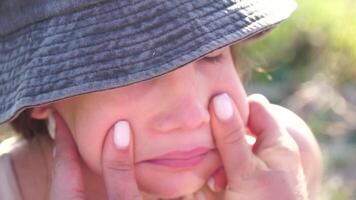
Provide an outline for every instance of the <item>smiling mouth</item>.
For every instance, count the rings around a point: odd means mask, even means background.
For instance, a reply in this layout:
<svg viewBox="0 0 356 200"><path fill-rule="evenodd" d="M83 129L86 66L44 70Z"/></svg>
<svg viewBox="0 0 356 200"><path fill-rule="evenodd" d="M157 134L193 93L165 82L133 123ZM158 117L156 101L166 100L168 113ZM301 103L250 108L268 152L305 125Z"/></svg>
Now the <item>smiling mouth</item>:
<svg viewBox="0 0 356 200"><path fill-rule="evenodd" d="M199 164L201 162L206 158L208 154L212 149L211 149L200 147L201 148L196 148L191 150L185 151L173 151L157 157L156 158L143 161L143 163L158 165L167 167L176 168L185 168L192 167Z"/></svg>

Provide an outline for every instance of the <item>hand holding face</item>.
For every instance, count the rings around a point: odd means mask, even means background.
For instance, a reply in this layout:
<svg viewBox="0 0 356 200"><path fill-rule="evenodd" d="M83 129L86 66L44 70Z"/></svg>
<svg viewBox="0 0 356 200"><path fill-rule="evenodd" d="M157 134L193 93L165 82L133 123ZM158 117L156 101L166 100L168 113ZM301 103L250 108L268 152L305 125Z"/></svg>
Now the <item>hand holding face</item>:
<svg viewBox="0 0 356 200"><path fill-rule="evenodd" d="M126 121L121 121L115 125L112 132L106 138L103 151L102 165L103 173L107 194L108 200L137 200L142 199L137 186L134 173L133 160L133 143L129 125ZM54 173L51 187L50 200L85 200L86 198L84 187L83 177L81 167L81 160L72 136L63 119L58 114L53 113L56 126L55 134Z"/></svg>
<svg viewBox="0 0 356 200"><path fill-rule="evenodd" d="M247 125L243 122L238 111L230 98L227 94L222 94L213 98L209 108L212 118L212 126L214 138L223 163L227 181L227 185L224 192L224 200L258 200L263 199L286 200L306 200L308 195L298 147L283 125L278 122L269 109L269 102L264 98L259 97L250 100L250 113ZM224 181L219 181L219 176L221 179L221 173L217 173L209 184L214 190L218 190L224 187ZM246 125L258 141L252 148L247 142L245 138L247 132Z"/></svg>
<svg viewBox="0 0 356 200"><path fill-rule="evenodd" d="M243 199L255 200L253 199L295 199L302 200L307 199L306 185L300 159L298 147L287 131L273 116L268 108L268 101L261 99L250 100L250 115L247 126L256 137L257 141L253 148L245 141L246 131L246 125L242 120L238 111L227 94L216 96L209 107L212 118L212 127L217 147L223 162L224 170L220 170L214 175L213 188L225 188L224 199L228 200ZM123 200L142 199L135 180L133 168L133 147L128 123L119 122L105 140L102 163L103 173L106 186L108 199L118 199ZM72 137L62 118L55 113L56 129L56 146L54 175L51 190L51 199L85 199L85 193L81 167L81 160ZM222 178L226 173L227 181Z"/></svg>

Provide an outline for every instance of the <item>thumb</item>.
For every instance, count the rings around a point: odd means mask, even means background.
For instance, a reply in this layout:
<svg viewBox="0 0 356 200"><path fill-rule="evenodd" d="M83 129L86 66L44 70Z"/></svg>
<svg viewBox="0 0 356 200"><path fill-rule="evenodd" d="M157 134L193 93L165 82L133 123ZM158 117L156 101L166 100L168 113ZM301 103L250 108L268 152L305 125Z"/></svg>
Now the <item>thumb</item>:
<svg viewBox="0 0 356 200"><path fill-rule="evenodd" d="M291 169L294 163L299 163L299 150L297 144L289 134L287 130L278 120L274 115L273 110L269 109L271 105L266 98L261 98L264 96L260 95L249 98L250 114L248 121L248 126L257 139L256 145L254 146L254 150L257 156L263 160L270 168L277 169Z"/></svg>
<svg viewBox="0 0 356 200"><path fill-rule="evenodd" d="M79 155L74 141L71 134L64 121L57 113L53 112L50 115L49 120L51 124L55 124L55 135L54 166L53 178L52 181L50 197L51 200L60 200L64 199L73 200L85 200L84 189L84 185L82 181L81 160Z"/></svg>
<svg viewBox="0 0 356 200"><path fill-rule="evenodd" d="M104 179L106 185L107 195L109 200L137 200L142 199L136 182L134 170L134 166L133 145L132 136L129 123L126 121L118 121L114 126L107 136L105 140L104 146L102 154L102 167Z"/></svg>

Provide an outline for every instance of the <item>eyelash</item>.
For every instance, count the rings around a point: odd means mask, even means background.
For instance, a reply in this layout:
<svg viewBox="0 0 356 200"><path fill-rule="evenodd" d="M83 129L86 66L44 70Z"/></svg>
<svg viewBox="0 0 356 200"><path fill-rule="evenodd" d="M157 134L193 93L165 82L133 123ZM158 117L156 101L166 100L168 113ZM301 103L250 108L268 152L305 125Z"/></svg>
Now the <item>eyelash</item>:
<svg viewBox="0 0 356 200"><path fill-rule="evenodd" d="M221 62L221 61L223 58L223 54L217 54L219 55L208 57L204 57L203 60L207 62L212 63L212 64Z"/></svg>

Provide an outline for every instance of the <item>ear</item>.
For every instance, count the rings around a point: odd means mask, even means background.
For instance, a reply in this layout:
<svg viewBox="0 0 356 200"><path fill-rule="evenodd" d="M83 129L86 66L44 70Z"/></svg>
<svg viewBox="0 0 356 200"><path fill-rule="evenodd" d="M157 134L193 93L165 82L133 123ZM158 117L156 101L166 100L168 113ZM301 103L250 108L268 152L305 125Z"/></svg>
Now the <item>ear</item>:
<svg viewBox="0 0 356 200"><path fill-rule="evenodd" d="M46 119L47 119L49 115L50 109L48 106L40 106L32 108L30 116L35 119L41 120Z"/></svg>

